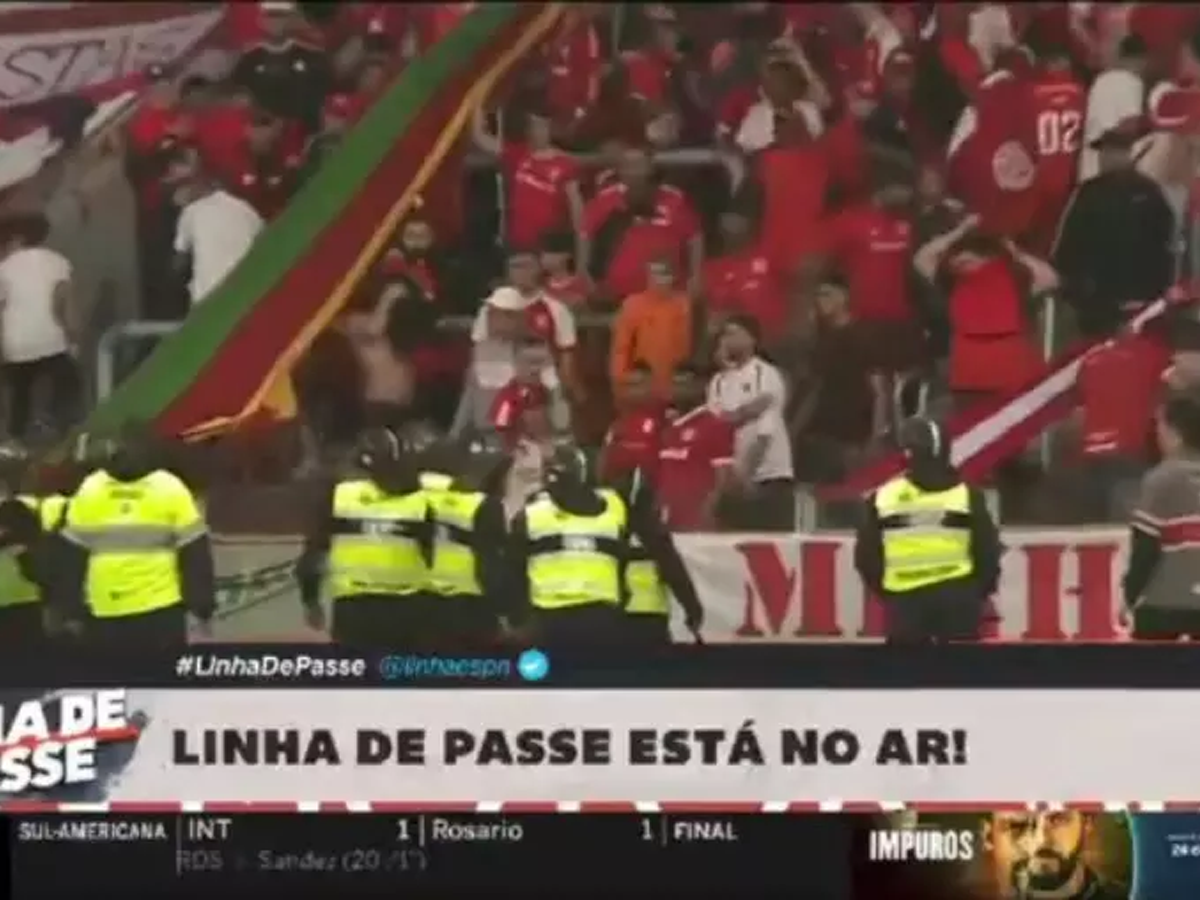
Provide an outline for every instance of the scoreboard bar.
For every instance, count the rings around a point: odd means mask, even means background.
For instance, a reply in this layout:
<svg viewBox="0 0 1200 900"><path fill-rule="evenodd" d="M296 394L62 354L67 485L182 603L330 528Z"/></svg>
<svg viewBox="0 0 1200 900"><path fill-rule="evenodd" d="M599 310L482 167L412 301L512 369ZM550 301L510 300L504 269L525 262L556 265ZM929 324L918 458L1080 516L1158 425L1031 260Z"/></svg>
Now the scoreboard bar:
<svg viewBox="0 0 1200 900"><path fill-rule="evenodd" d="M384 884L458 888L641 889L790 888L812 898L846 896L852 837L847 817L787 814L514 814L430 813L420 814L274 815L61 815L5 817L12 896L44 896L68 890L195 889L207 893L233 887L366 889Z"/></svg>

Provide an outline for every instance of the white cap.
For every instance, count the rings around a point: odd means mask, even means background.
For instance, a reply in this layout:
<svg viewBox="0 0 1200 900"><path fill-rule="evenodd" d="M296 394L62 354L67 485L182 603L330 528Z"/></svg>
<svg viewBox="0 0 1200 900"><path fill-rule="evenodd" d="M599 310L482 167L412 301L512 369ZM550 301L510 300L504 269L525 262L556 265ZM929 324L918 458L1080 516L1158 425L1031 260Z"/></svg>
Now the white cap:
<svg viewBox="0 0 1200 900"><path fill-rule="evenodd" d="M259 3L259 8L262 13L288 13L296 11L296 3L289 0L265 0Z"/></svg>
<svg viewBox="0 0 1200 900"><path fill-rule="evenodd" d="M485 301L488 306L505 311L522 311L528 303L521 293L512 287L500 287L493 291Z"/></svg>

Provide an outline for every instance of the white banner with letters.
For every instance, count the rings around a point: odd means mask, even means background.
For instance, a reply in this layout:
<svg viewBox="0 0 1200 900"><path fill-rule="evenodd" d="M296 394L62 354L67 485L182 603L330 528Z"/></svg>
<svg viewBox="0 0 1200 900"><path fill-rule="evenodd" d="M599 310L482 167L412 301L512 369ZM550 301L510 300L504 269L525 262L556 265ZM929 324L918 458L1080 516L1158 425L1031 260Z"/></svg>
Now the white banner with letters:
<svg viewBox="0 0 1200 900"><path fill-rule="evenodd" d="M222 22L224 10L217 4L152 3L107 3L99 4L6 4L0 11L0 107L25 106L59 95L104 91L106 86L119 84L154 64L169 66L190 52Z"/></svg>
<svg viewBox="0 0 1200 900"><path fill-rule="evenodd" d="M707 612L703 636L708 641L759 641L880 640L884 613L878 601L868 596L853 568L853 539L847 535L682 535L675 539ZM996 639L1027 641L1109 641L1123 637L1118 621L1121 579L1127 554L1127 531L1114 528L1047 530L1007 530L1003 535L1005 550L999 590L993 598L989 634ZM259 540L226 538L218 545L219 607L235 631L239 614L247 609L278 610L279 620L272 637L281 641L304 633L291 566L299 552L299 541L285 538ZM680 626L679 639L691 640Z"/></svg>
<svg viewBox="0 0 1200 900"><path fill-rule="evenodd" d="M1078 802L1187 800L1196 798L1195 749L1200 742L1200 721L1191 714L1195 691L1137 691L558 690L554 689L368 690L348 687L340 690L131 690L63 691L53 698L5 704L0 764L0 802L20 796L86 802L270 801L392 802L567 801L852 802Z"/></svg>
<svg viewBox="0 0 1200 900"><path fill-rule="evenodd" d="M722 641L871 640L881 637L884 611L878 601L868 596L854 570L852 537L832 535L682 536L676 542L699 591L706 613L705 640ZM1118 528L1059 530L1014 530L1003 532L1005 548L999 590L994 598L989 633L997 639L1036 641L1086 640L1105 641L1119 638L1120 581L1126 559L1127 531Z"/></svg>

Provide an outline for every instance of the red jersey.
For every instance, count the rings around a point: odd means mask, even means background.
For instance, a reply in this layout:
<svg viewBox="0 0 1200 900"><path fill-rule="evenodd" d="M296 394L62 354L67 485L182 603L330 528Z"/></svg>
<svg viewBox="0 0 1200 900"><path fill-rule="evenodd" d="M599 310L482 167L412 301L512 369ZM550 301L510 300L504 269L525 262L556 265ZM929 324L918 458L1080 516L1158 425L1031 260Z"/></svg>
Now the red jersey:
<svg viewBox="0 0 1200 900"><path fill-rule="evenodd" d="M705 262L702 275L704 291L710 311L749 314L755 318L765 334L777 333L786 325L787 305L785 297L770 260L759 248L725 255Z"/></svg>
<svg viewBox="0 0 1200 900"><path fill-rule="evenodd" d="M867 195L870 169L866 161L866 142L862 132L861 124L853 115L845 114L818 139L825 153L830 186L837 188L844 197L856 199Z"/></svg>
<svg viewBox="0 0 1200 900"><path fill-rule="evenodd" d="M1143 38L1151 57L1164 73L1173 74L1176 70L1179 52L1196 28L1200 14L1194 4L1134 3L1129 14L1128 27L1130 32Z"/></svg>
<svg viewBox="0 0 1200 900"><path fill-rule="evenodd" d="M1155 413L1162 388L1162 374L1169 361L1170 351L1154 336L1139 334L1127 336L1112 344L1098 349L1084 360L1078 377L1083 409L1082 453L1094 456L1115 455L1142 458L1149 444Z"/></svg>
<svg viewBox="0 0 1200 900"><path fill-rule="evenodd" d="M521 419L528 410L544 407L548 401L546 388L539 383L530 384L519 382L514 378L497 392L492 405L490 416L493 427L503 434L515 437L519 435Z"/></svg>
<svg viewBox="0 0 1200 900"><path fill-rule="evenodd" d="M381 273L386 276L403 276L409 278L421 289L424 299L432 301L438 298L438 288L434 274L431 268L422 260L411 261L406 258L403 252L393 248L386 253L380 262L379 267Z"/></svg>
<svg viewBox="0 0 1200 900"><path fill-rule="evenodd" d="M635 50L621 54L628 83L629 92L634 97L656 106L666 104L671 98L670 94L673 67L680 61L675 57L659 50Z"/></svg>
<svg viewBox="0 0 1200 900"><path fill-rule="evenodd" d="M244 140L237 156L231 155L224 170L215 172L228 190L250 203L266 221L271 219L286 207L297 184L297 179L304 160L304 141L302 132L297 128L287 127L278 144L266 157L255 156Z"/></svg>
<svg viewBox="0 0 1200 900"><path fill-rule="evenodd" d="M848 280L851 308L856 319L882 321L908 320L913 316L909 292L909 273L914 250L912 228L906 219L870 204L861 204L842 211L828 221L825 234L826 252L836 261Z"/></svg>
<svg viewBox="0 0 1200 900"><path fill-rule="evenodd" d="M956 278L949 300L951 332L948 378L953 390L989 393L1016 390L1030 383L1044 371L1045 365L1040 350L1026 332L1027 325L1023 309L1024 286L1013 271L1013 265L1008 259L998 258L984 263L974 270Z"/></svg>
<svg viewBox="0 0 1200 900"><path fill-rule="evenodd" d="M757 159L758 178L763 190L764 204L761 232L763 249L781 273L787 274L810 252L819 245L820 220L823 213L829 180L828 160L822 147L815 143L797 147L771 147L761 152Z"/></svg>
<svg viewBox="0 0 1200 900"><path fill-rule="evenodd" d="M143 103L135 112L127 127L128 150L137 158L144 159L154 155L171 137L188 138L193 134L194 126L191 117L171 108ZM138 199L145 209L155 208L163 201L163 188L158 178L141 178L136 185Z"/></svg>
<svg viewBox="0 0 1200 900"><path fill-rule="evenodd" d="M570 308L582 306L586 304L589 298L590 291L584 278L573 273L560 276L550 276L545 281L545 292Z"/></svg>
<svg viewBox="0 0 1200 900"><path fill-rule="evenodd" d="M706 406L702 405L682 414L668 418L659 438L659 463L655 485L667 524L675 531L695 531L710 528L713 524L705 520L704 512L708 500L716 486L718 472L732 464L734 453L734 431L731 425L720 418Z"/></svg>
<svg viewBox="0 0 1200 900"><path fill-rule="evenodd" d="M651 214L634 216L622 235L616 240L606 268L604 282L617 299L642 291L646 285L647 267L652 260L668 256L678 272L686 272L684 249L688 242L701 232L699 222L690 203L682 192L670 185L661 185L657 187ZM584 206L582 227L585 236L593 241L610 217L626 210L627 190L624 184L618 183L603 189Z"/></svg>
<svg viewBox="0 0 1200 900"><path fill-rule="evenodd" d="M1037 131L1029 82L1004 70L996 70L980 83L973 105L963 111L947 150L949 191L981 217L983 228L992 233L1012 237L1024 235L1035 222L1040 201L1037 176Z"/></svg>
<svg viewBox="0 0 1200 900"><path fill-rule="evenodd" d="M1049 233L1051 239L1075 185L1086 109L1087 91L1071 72L1040 72L1032 82L1031 87L1036 127L1038 157L1037 180L1041 200L1036 228L1040 233Z"/></svg>
<svg viewBox="0 0 1200 900"><path fill-rule="evenodd" d="M579 180L579 165L570 155L554 149L539 153L531 152L525 145L513 143L504 145L501 162L506 179L508 195L508 218L506 238L513 247L536 247L547 232L565 229L570 225L566 191L568 185Z"/></svg>
<svg viewBox="0 0 1200 900"><path fill-rule="evenodd" d="M567 19L557 36L549 42L546 48L547 81L545 99L555 120L568 123L580 118L598 102L600 96L601 74L603 66L602 47L594 22L587 20L571 21Z"/></svg>
<svg viewBox="0 0 1200 900"><path fill-rule="evenodd" d="M222 104L205 109L197 117L194 139L198 151L207 169L217 175L237 169L243 162L245 155L245 137L251 121L251 112L248 108L235 104Z"/></svg>
<svg viewBox="0 0 1200 900"><path fill-rule="evenodd" d="M640 468L652 480L658 470L659 440L664 421L663 410L655 406L627 412L618 416L610 428L604 440L604 478L613 479Z"/></svg>

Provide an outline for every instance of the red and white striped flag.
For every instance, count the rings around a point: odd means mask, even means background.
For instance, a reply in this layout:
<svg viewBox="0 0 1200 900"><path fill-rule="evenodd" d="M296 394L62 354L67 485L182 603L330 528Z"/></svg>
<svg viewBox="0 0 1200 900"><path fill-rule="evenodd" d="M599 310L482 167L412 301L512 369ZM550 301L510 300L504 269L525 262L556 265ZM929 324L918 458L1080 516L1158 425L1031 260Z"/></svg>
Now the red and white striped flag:
<svg viewBox="0 0 1200 900"><path fill-rule="evenodd" d="M1159 299L1130 318L1121 334L1109 341L1084 344L1065 351L1036 382L997 400L987 401L953 416L946 426L952 440L951 459L967 480L978 479L991 471L999 464L1019 453L1053 424L1069 415L1078 405L1077 382L1084 361L1103 348L1141 331L1150 323L1161 318L1171 304L1173 299ZM818 490L818 499L841 500L869 494L906 468L903 453L896 453L855 473L841 483Z"/></svg>

